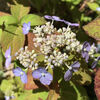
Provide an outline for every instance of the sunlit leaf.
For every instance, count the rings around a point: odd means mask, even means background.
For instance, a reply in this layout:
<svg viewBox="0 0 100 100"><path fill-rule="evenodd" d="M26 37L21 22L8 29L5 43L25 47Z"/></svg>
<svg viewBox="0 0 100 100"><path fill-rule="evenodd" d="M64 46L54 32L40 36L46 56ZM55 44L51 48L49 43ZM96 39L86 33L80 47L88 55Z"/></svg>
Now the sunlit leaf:
<svg viewBox="0 0 100 100"><path fill-rule="evenodd" d="M21 26L24 22L25 23L31 22L31 26L40 25L45 24L46 23L45 19L37 15L33 14L29 14L27 15L23 17L22 16L21 22Z"/></svg>
<svg viewBox="0 0 100 100"><path fill-rule="evenodd" d="M100 40L100 30L99 32L100 26L100 18L99 17L97 18L88 24L84 26L83 27L83 28L89 36L90 36L97 40Z"/></svg>
<svg viewBox="0 0 100 100"><path fill-rule="evenodd" d="M28 14L30 10L30 7L29 6L25 6L21 4L17 4L15 5L11 5L11 14L17 18L19 20L24 16Z"/></svg>
<svg viewBox="0 0 100 100"><path fill-rule="evenodd" d="M1 44L4 51L6 51L9 47L10 45L11 47L11 52L13 56L18 50L24 46L24 42L25 38L24 34L22 34L22 27L10 26L8 26L8 27L3 31L2 38L1 42L2 40Z"/></svg>
<svg viewBox="0 0 100 100"><path fill-rule="evenodd" d="M31 91L26 91L26 92L21 94L21 95L14 99L12 100L30 100L34 99L35 100L39 100L39 99L42 100L46 100L47 96L48 96L48 92L42 91L37 91L35 94L33 90L33 94ZM42 99L40 99L40 98L41 98Z"/></svg>
<svg viewBox="0 0 100 100"><path fill-rule="evenodd" d="M64 1L71 3L75 5L79 4L81 1L82 0L61 0Z"/></svg>
<svg viewBox="0 0 100 100"><path fill-rule="evenodd" d="M87 2L88 7L92 10L95 11L97 10L95 9L99 7L100 6L96 3L92 2Z"/></svg>
<svg viewBox="0 0 100 100"><path fill-rule="evenodd" d="M72 78L72 80L80 84L86 84L87 85L91 83L92 81L92 79L87 68L82 68L82 67L76 72L75 72Z"/></svg>
<svg viewBox="0 0 100 100"><path fill-rule="evenodd" d="M0 70L4 69L3 68L4 61L4 57L1 46L0 47Z"/></svg>
<svg viewBox="0 0 100 100"><path fill-rule="evenodd" d="M13 91L14 85L13 87L14 80L3 80L0 87L1 91L3 91L5 93L10 93L11 91L12 89Z"/></svg>
<svg viewBox="0 0 100 100"><path fill-rule="evenodd" d="M13 16L0 16L0 24L1 26L4 22L6 25L11 24L17 24L18 22L18 20Z"/></svg>

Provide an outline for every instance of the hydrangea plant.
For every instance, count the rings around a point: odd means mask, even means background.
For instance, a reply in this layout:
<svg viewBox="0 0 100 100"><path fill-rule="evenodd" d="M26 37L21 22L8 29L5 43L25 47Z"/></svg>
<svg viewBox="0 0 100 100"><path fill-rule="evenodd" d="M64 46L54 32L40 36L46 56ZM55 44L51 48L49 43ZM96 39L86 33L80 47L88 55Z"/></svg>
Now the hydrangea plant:
<svg viewBox="0 0 100 100"><path fill-rule="evenodd" d="M61 84L71 84L67 86L69 86L72 85L75 89L76 84L84 84L89 81L88 80L88 79L85 75L89 77L90 77L89 73L91 68L94 69L96 66L100 58L100 57L96 58L95 58L94 54L97 53L97 49L94 43L92 44L86 41L83 44L78 41L76 37L76 33L72 32L71 27L72 26L79 26L79 24L75 23L71 23L60 18L56 16L51 16L45 15L44 17L47 19L52 20L52 22L46 22L45 24L37 26L31 29L31 24L30 22L26 23L23 24L22 33L23 34L29 37L29 34L31 34L31 45L27 44L23 45L25 46L21 48L15 53L17 54L13 55L15 58L15 64L13 69L13 73L15 77L20 77L22 83L28 86L29 85L28 83L34 82L33 85L38 85L40 84L35 84L35 80L36 81L50 90L48 97L51 96L53 88L55 91L59 91L59 87L60 89L63 85ZM10 67L9 66L11 62L11 49L10 46L8 50L6 50L5 55L6 60L5 63L6 67ZM63 27L58 29L53 25L54 21L58 21L63 22L68 25L66 26L68 27ZM54 92L56 93L56 99L53 100L56 100L61 96L60 92L58 93ZM90 68L89 69L87 64L92 60L92 62L90 66ZM33 71L32 72L31 75L29 75L29 70ZM30 46L34 47L34 48L30 50ZM60 72L57 73L57 69L58 71L60 68ZM25 42L28 42L27 37ZM31 30L32 32L30 33L29 31ZM52 99L47 99L47 100L51 100ZM32 78L32 79L30 78L31 76ZM82 79L80 78L81 76L82 78ZM82 100L84 99L79 99Z"/></svg>

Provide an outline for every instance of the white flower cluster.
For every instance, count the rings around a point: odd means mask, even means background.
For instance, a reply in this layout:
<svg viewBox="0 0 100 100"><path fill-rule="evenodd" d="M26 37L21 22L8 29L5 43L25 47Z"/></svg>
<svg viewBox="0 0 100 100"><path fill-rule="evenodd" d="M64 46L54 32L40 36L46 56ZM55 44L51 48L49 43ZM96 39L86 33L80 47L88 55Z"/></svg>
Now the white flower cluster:
<svg viewBox="0 0 100 100"><path fill-rule="evenodd" d="M89 53L90 57L94 57L94 55L97 51L97 48L94 43L91 45L91 47Z"/></svg>
<svg viewBox="0 0 100 100"><path fill-rule="evenodd" d="M39 26L34 28L33 32L36 36L37 37L33 39L34 43L34 44L36 47L39 46L42 53L47 54L51 52L53 52L51 51L58 47L66 47L66 50L73 50L78 52L82 49L82 45L80 43L76 38L76 34L72 32L70 28L68 26L67 28L63 27L61 30L61 28L57 30L58 29L54 28L53 24L47 23L45 24L47 25L43 25L39 27Z"/></svg>
<svg viewBox="0 0 100 100"><path fill-rule="evenodd" d="M59 51L54 50L51 55L47 56L46 54L44 62L47 64L47 69L49 67L53 68L55 66L62 66L60 65L65 64L63 63L67 60L68 56L66 53L62 53Z"/></svg>
<svg viewBox="0 0 100 100"><path fill-rule="evenodd" d="M36 59L37 55L34 51L33 49L31 52L29 51L27 46L25 46L25 51L22 47L15 55L17 60L19 60L22 65L26 68L28 67L31 68L36 69L38 67L37 58Z"/></svg>
<svg viewBox="0 0 100 100"><path fill-rule="evenodd" d="M45 34L51 34L57 30L58 29L54 28L53 24L52 24L49 22L48 22L45 24L47 25L37 26L33 29L33 33L43 37Z"/></svg>

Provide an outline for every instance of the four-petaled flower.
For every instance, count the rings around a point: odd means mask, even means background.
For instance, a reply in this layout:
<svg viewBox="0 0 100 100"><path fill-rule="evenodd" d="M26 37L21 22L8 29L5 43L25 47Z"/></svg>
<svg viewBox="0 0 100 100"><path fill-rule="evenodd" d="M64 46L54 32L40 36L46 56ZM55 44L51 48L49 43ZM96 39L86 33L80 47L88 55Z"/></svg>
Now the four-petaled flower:
<svg viewBox="0 0 100 100"><path fill-rule="evenodd" d="M91 47L89 43L86 41L83 43L82 52L81 53L83 58L85 58L85 60L88 64L89 55L88 53L89 53Z"/></svg>
<svg viewBox="0 0 100 100"><path fill-rule="evenodd" d="M46 69L41 67L39 68L34 71L33 72L32 74L33 78L38 79L39 79L42 84L45 85L50 85L50 84L53 79L52 75L48 72L45 70Z"/></svg>
<svg viewBox="0 0 100 100"><path fill-rule="evenodd" d="M5 63L5 67L8 68L11 63L11 54L10 56L11 52L11 47L8 47L10 48L6 50L5 55L6 60Z"/></svg>
<svg viewBox="0 0 100 100"><path fill-rule="evenodd" d="M23 83L27 83L27 75L26 74L21 68L17 67L18 68L13 69L13 72L15 76L20 76L21 80Z"/></svg>
<svg viewBox="0 0 100 100"><path fill-rule="evenodd" d="M100 57L97 57L97 59L94 59L96 60L92 63L91 68L94 69L98 63L98 62L100 59Z"/></svg>
<svg viewBox="0 0 100 100"><path fill-rule="evenodd" d="M45 15L44 17L47 19L58 21L63 22L68 25L71 26L79 26L79 24L77 23L71 23L65 20L60 19L58 16L53 16Z"/></svg>
<svg viewBox="0 0 100 100"><path fill-rule="evenodd" d="M28 34L28 33L31 28L30 26L31 22L27 22L29 23L24 23L23 26L22 31L23 29L23 33L24 35Z"/></svg>
<svg viewBox="0 0 100 100"><path fill-rule="evenodd" d="M76 61L70 66L67 65L69 69L67 70L64 76L65 81L69 81L71 79L73 72L79 71L78 70L80 66L80 63L77 61Z"/></svg>

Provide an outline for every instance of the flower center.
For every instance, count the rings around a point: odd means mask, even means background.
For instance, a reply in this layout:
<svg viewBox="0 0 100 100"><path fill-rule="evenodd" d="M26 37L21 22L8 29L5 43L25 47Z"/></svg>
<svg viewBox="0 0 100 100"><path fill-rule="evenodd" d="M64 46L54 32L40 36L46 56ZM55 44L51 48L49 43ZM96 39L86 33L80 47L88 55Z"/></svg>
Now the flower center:
<svg viewBox="0 0 100 100"><path fill-rule="evenodd" d="M85 47L84 50L85 51L87 51Z"/></svg>
<svg viewBox="0 0 100 100"><path fill-rule="evenodd" d="M23 72L20 72L21 75L23 75Z"/></svg>
<svg viewBox="0 0 100 100"><path fill-rule="evenodd" d="M45 73L40 74L44 77L45 77Z"/></svg>
<svg viewBox="0 0 100 100"><path fill-rule="evenodd" d="M70 65L69 70L72 70L72 67Z"/></svg>

